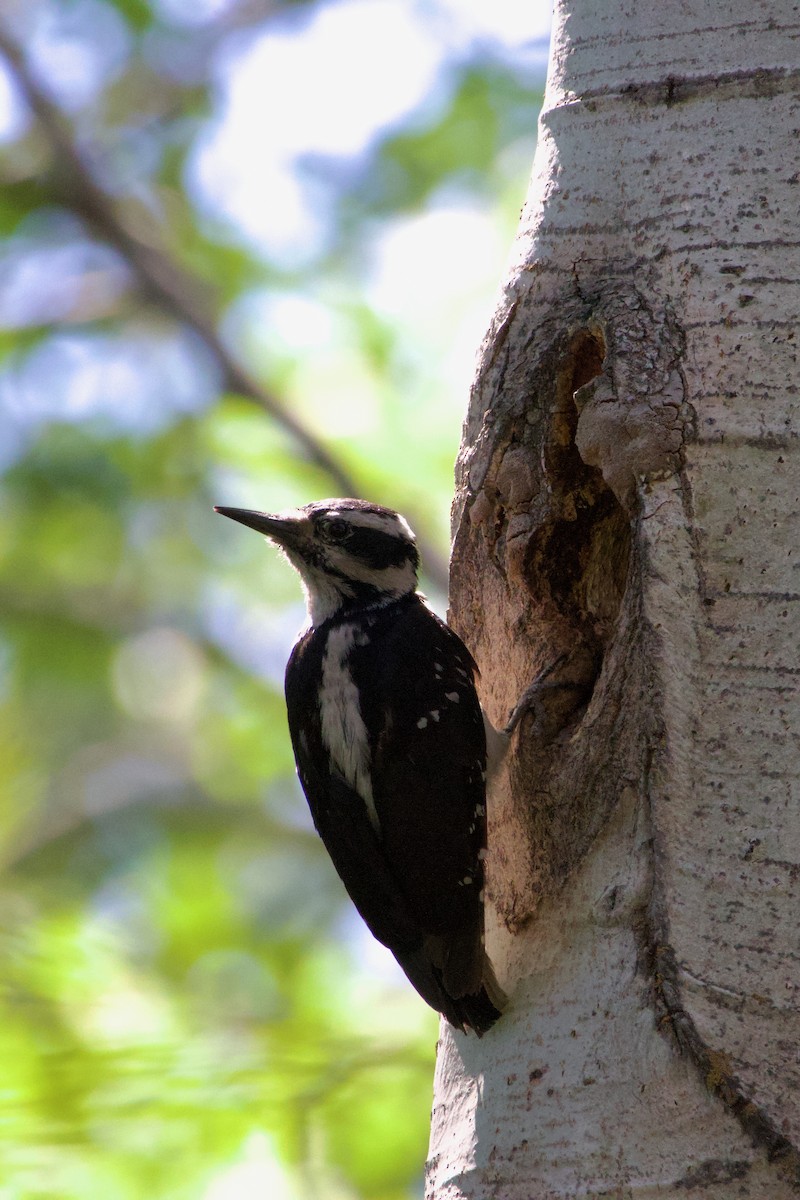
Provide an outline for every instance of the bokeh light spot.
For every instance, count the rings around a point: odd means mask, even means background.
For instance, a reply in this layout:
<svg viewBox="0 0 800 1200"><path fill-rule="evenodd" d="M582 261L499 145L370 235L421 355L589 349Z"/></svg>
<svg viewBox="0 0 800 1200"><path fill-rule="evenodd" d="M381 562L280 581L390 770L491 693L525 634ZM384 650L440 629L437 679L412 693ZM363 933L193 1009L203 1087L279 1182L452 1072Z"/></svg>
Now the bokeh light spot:
<svg viewBox="0 0 800 1200"><path fill-rule="evenodd" d="M125 641L116 652L111 669L115 696L121 707L133 717L178 722L188 719L195 710L204 689L206 671L204 658L197 645L179 630L164 627L151 629Z"/></svg>

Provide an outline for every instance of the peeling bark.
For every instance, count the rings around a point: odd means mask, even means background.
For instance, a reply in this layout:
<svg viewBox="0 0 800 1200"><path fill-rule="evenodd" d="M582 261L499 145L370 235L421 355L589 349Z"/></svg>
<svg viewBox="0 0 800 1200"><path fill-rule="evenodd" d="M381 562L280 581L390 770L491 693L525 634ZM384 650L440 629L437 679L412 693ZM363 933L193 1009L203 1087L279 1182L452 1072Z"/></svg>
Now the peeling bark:
<svg viewBox="0 0 800 1200"><path fill-rule="evenodd" d="M522 722L491 797L488 890L494 913L489 946L512 1004L481 1043L442 1029L427 1190L434 1200L657 1195L778 1200L800 1193L800 794L797 782L800 462L797 453L798 183L800 176L800 23L788 1L668 6L654 0L567 0L559 6L533 179L506 288L484 344L457 470L450 616L482 668L483 703L497 725L536 674L555 663L539 708Z"/></svg>

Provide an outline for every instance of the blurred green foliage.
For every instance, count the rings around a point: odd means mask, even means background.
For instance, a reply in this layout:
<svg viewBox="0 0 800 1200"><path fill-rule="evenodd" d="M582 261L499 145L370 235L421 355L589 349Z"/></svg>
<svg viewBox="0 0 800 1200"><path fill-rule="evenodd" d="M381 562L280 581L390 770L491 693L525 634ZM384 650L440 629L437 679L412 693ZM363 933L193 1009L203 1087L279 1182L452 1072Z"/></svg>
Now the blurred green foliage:
<svg viewBox="0 0 800 1200"><path fill-rule="evenodd" d="M0 892L0 1198L248 1197L403 1198L420 1194L437 1022L359 925L313 831L294 774L282 699L282 666L303 614L296 580L259 539L213 516L214 501L274 509L332 493L331 478L259 404L263 390L300 420L372 497L400 507L445 556L451 472L466 393L441 373L463 312L423 260L411 301L392 314L367 297L369 249L442 208L442 196L477 213L502 247L510 241L533 147L538 85L489 53L445 61L439 99L378 137L328 194L329 237L307 261L276 264L186 186L186 164L219 106L214 73L230 39L262 36L282 6L245 0L206 6L202 22L178 21L176 5L94 0L87 19L79 0L10 4L0 26L21 120L0 145L0 773ZM74 54L85 72L112 8L120 49L113 67L81 98L31 116L29 87L47 89L37 29L54 24L50 54ZM202 319L153 291L136 260L146 250ZM220 346L256 380L254 394L231 391ZM94 182L130 244L99 218L86 181ZM491 296L479 270L472 298L488 313ZM69 170L64 145L80 152L87 179ZM183 74L156 69L179 47ZM283 336L287 301L295 324Z"/></svg>

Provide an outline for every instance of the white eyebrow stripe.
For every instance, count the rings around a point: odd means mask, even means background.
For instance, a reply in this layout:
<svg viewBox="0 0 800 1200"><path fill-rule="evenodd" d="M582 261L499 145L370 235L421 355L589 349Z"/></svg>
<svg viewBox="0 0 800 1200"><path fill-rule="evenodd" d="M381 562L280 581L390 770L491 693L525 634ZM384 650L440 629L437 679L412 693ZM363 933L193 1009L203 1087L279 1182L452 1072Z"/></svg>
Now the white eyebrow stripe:
<svg viewBox="0 0 800 1200"><path fill-rule="evenodd" d="M375 513L367 511L331 507L326 514L332 517L340 517L355 527L375 530L391 536L401 536L413 541L414 535L409 525L400 515Z"/></svg>

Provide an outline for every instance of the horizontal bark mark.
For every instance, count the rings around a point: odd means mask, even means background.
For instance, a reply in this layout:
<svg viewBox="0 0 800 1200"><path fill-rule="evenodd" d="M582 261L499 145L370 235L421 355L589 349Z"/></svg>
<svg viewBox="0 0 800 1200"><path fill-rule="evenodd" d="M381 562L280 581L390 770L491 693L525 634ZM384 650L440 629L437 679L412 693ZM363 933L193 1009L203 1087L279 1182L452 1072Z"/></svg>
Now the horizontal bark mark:
<svg viewBox="0 0 800 1200"><path fill-rule="evenodd" d="M648 29L645 33L637 34L630 30L626 31L625 40L628 46L644 46L663 42L669 47L673 47L675 36L673 31L659 32ZM742 22L736 20L734 28L738 34L756 35L771 32L774 24L769 20L754 20ZM582 36L575 46L583 51L590 50L595 54L600 54L610 39L604 34ZM693 39L702 39L708 36L717 37L723 32L732 28L715 21L715 25L694 25L690 31ZM781 35L787 39L791 36L800 37L800 21L793 24L782 22L780 27Z"/></svg>
<svg viewBox="0 0 800 1200"><path fill-rule="evenodd" d="M659 260L667 255L671 258L684 254L694 254L706 251L714 254L749 251L760 254L767 250L774 250L784 254L797 249L800 243L790 238L766 238L758 239L688 241L671 244L657 255ZM584 221L579 224L562 223L553 229L551 236L557 236L559 240L576 239L589 236L601 238L618 231L618 225L611 221L600 223ZM676 227L671 214L628 221L627 228L631 234L653 232L665 228L674 233ZM573 268L538 259L534 262L522 264L522 269L542 274L546 271L555 276L569 276ZM650 255L641 255L633 259L634 263L647 264L652 261ZM579 264L605 260L588 255L577 260ZM756 282L746 277L740 280L741 285L752 285ZM788 328L797 324L788 320L779 323ZM695 227L699 233L704 232L704 226L698 223ZM686 232L685 219L679 228L680 232ZM721 268L719 274L731 274ZM776 283L783 281L776 278L769 281ZM693 328L688 323L684 328Z"/></svg>
<svg viewBox="0 0 800 1200"><path fill-rule="evenodd" d="M662 78L640 83L632 83L619 87L606 86L593 89L588 88L579 95L570 97L543 110L541 119L545 124L552 113L578 112L586 108L592 111L599 105L605 106L607 102L632 101L642 107L671 107L686 101L713 97L716 101L770 98L781 92L786 93L800 90L800 69L785 67L773 67L682 77L670 74Z"/></svg>
<svg viewBox="0 0 800 1200"><path fill-rule="evenodd" d="M704 595L704 603L709 606L718 600L762 600L768 603L800 602L800 593L759 590L737 589L723 589L711 587L706 589ZM712 623L709 628L716 629L732 629L732 626L716 626Z"/></svg>
<svg viewBox="0 0 800 1200"><path fill-rule="evenodd" d="M682 975L689 989L694 989L710 1003L720 1008L742 1013L762 1013L766 1007L772 1013L781 1016L785 1014L794 1015L794 1009L788 1005L780 1005L768 996L762 995L757 996L721 986L692 973L684 968ZM791 869L796 868L797 864L780 864ZM760 865L768 865L771 860L762 859ZM790 954L789 959L798 958Z"/></svg>

